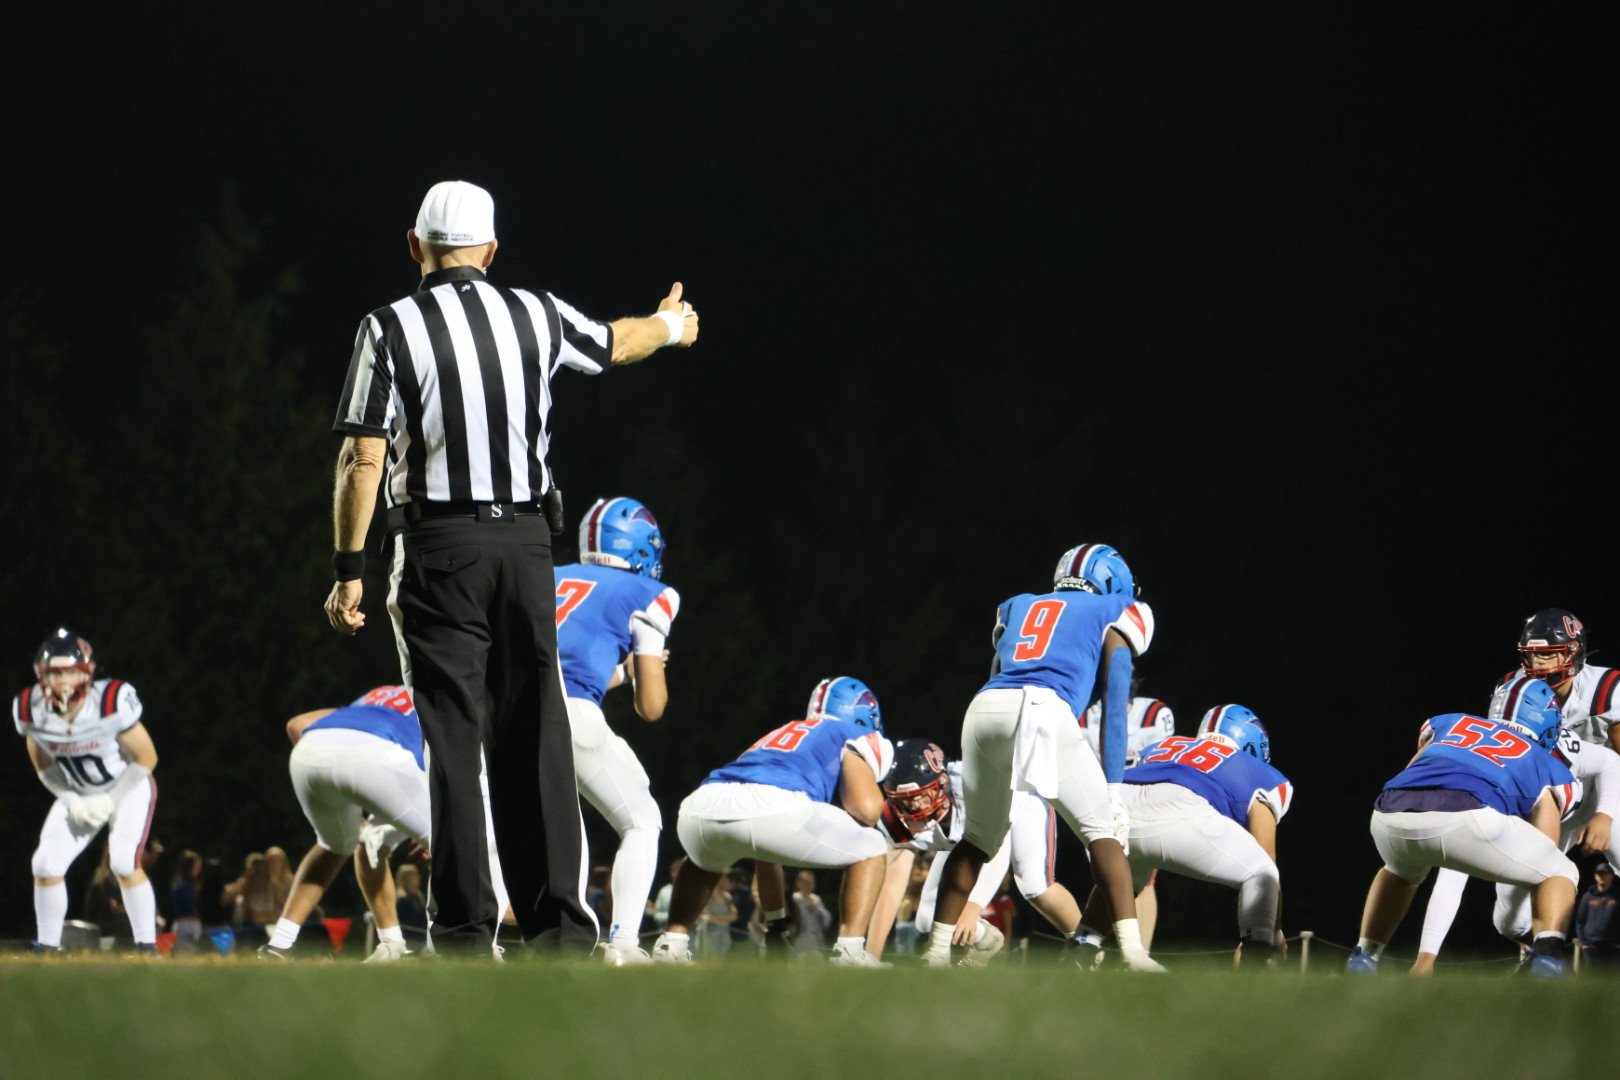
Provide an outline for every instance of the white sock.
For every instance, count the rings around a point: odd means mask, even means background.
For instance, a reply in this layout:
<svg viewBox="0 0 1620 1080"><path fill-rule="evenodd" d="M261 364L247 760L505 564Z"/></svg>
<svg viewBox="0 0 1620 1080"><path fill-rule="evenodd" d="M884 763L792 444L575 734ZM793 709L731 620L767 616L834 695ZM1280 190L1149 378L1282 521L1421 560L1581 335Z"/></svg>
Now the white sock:
<svg viewBox="0 0 1620 1080"><path fill-rule="evenodd" d="M612 946L622 952L632 951L639 947L639 932L657 868L659 828L635 826L623 832L611 869L611 924L609 939Z"/></svg>
<svg viewBox="0 0 1620 1080"><path fill-rule="evenodd" d="M927 954L930 956L949 960L951 942L955 932L955 924L946 924L936 921L932 927Z"/></svg>
<svg viewBox="0 0 1620 1080"><path fill-rule="evenodd" d="M1363 937L1358 940L1358 948L1363 954L1371 956L1375 960L1379 959L1385 947L1383 943L1376 942L1369 938Z"/></svg>
<svg viewBox="0 0 1620 1080"><path fill-rule="evenodd" d="M865 951L865 939L862 937L838 937L835 943L835 947L841 951L851 951L858 952Z"/></svg>
<svg viewBox="0 0 1620 1080"><path fill-rule="evenodd" d="M677 951L688 947L690 939L688 934L684 933L669 932L667 931L662 935L660 940L665 942L673 949Z"/></svg>
<svg viewBox="0 0 1620 1080"><path fill-rule="evenodd" d="M283 917L278 920L269 943L270 947L278 949L289 949L294 945L301 929L301 924Z"/></svg>
<svg viewBox="0 0 1620 1080"><path fill-rule="evenodd" d="M43 946L60 947L65 919L68 907L68 894L65 882L49 886L34 886L34 903L36 915L36 940Z"/></svg>
<svg viewBox="0 0 1620 1080"><path fill-rule="evenodd" d="M763 919L768 922L778 920L786 917L787 913L785 908L763 912Z"/></svg>
<svg viewBox="0 0 1620 1080"><path fill-rule="evenodd" d="M1567 937L1565 933L1557 931L1545 931L1536 934L1534 940L1538 942L1545 938L1554 938L1560 941L1567 941Z"/></svg>
<svg viewBox="0 0 1620 1080"><path fill-rule="evenodd" d="M156 907L154 890L149 880L132 887L121 887L122 896L131 927L133 939L137 944L156 944Z"/></svg>
<svg viewBox="0 0 1620 1080"><path fill-rule="evenodd" d="M639 948L639 934L633 931L627 932L616 924L612 930L609 941L611 946L619 952L631 952Z"/></svg>
<svg viewBox="0 0 1620 1080"><path fill-rule="evenodd" d="M975 930L974 945L982 944L986 934L988 923L982 920L976 924Z"/></svg>
<svg viewBox="0 0 1620 1080"><path fill-rule="evenodd" d="M390 927L378 927L377 932L379 942L391 942L403 944L404 940L401 927L397 925Z"/></svg>
<svg viewBox="0 0 1620 1080"><path fill-rule="evenodd" d="M1129 952L1135 950L1146 951L1142 944L1138 920L1133 918L1116 921L1113 925L1114 935L1122 952Z"/></svg>
<svg viewBox="0 0 1620 1080"><path fill-rule="evenodd" d="M1102 934L1082 924L1068 937L1079 944L1083 944L1102 948L1106 946L1106 940Z"/></svg>

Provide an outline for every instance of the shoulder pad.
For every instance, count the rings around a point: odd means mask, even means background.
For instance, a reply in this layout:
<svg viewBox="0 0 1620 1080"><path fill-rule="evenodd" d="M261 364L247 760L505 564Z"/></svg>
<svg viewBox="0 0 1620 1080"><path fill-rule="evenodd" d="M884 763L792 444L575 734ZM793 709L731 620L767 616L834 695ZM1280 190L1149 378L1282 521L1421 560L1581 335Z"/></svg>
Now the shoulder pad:
<svg viewBox="0 0 1620 1080"><path fill-rule="evenodd" d="M14 721L20 730L22 726L30 722L32 694L35 687L29 686L18 693L13 699L12 708Z"/></svg>
<svg viewBox="0 0 1620 1080"><path fill-rule="evenodd" d="M1583 792L1583 786L1579 780L1573 779L1564 784L1550 785L1547 789L1552 795L1560 813L1561 820L1567 820L1581 804Z"/></svg>
<svg viewBox="0 0 1620 1080"><path fill-rule="evenodd" d="M645 622L664 635L668 635L679 610L681 600L676 590L671 587L664 587L644 609L635 613L633 617Z"/></svg>
<svg viewBox="0 0 1620 1080"><path fill-rule="evenodd" d="M894 762L894 751L892 743L884 736L877 732L870 732L858 738L847 740L844 745L846 749L853 751L865 761L872 769L875 778L879 783L886 777Z"/></svg>
<svg viewBox="0 0 1620 1080"><path fill-rule="evenodd" d="M1599 677L1589 708L1589 713L1593 718L1604 716L1614 708L1620 687L1620 669L1608 669Z"/></svg>
<svg viewBox="0 0 1620 1080"><path fill-rule="evenodd" d="M1147 651L1154 633L1154 617L1150 607L1145 602L1135 601L1129 605L1108 628L1117 630L1126 640L1134 655L1141 656Z"/></svg>

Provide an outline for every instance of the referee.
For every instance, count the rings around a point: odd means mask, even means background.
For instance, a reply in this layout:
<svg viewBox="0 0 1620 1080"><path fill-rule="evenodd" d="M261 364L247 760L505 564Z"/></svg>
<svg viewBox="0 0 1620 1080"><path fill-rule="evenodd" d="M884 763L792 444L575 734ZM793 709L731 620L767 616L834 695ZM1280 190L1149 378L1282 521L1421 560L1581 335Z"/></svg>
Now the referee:
<svg viewBox="0 0 1620 1080"><path fill-rule="evenodd" d="M654 316L598 323L552 295L494 285L485 276L497 250L492 196L471 183L449 180L432 186L406 239L423 276L418 291L365 317L359 329L333 429L345 435L334 478L335 582L324 607L333 628L350 636L360 630L364 547L379 482L385 478L393 551L389 605L405 679L411 688L429 749L435 937L488 949L501 917L491 879L480 782L480 748L487 761L493 821L506 884L522 935L589 948L598 930L582 896L586 866L567 712L557 659L550 529L544 511L553 487L546 462L550 379L563 364L589 374L643 359L664 345L690 346L698 335L698 318L676 282Z"/></svg>

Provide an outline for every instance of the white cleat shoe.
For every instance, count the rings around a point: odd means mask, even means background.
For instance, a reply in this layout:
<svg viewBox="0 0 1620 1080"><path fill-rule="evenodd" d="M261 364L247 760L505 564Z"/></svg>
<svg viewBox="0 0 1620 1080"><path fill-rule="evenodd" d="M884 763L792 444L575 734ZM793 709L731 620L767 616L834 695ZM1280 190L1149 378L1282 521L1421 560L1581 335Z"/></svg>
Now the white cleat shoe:
<svg viewBox="0 0 1620 1080"><path fill-rule="evenodd" d="M1129 971L1155 973L1166 973L1167 969L1157 962L1153 960L1146 950L1140 949L1126 949L1121 947L1119 955Z"/></svg>
<svg viewBox="0 0 1620 1080"><path fill-rule="evenodd" d="M667 932L657 940L651 952L651 960L655 963L659 963L679 965L692 965L693 957L687 945L675 943Z"/></svg>
<svg viewBox="0 0 1620 1080"><path fill-rule="evenodd" d="M399 961L410 953L404 942L386 941L379 941L373 952L363 963L383 963Z"/></svg>
<svg viewBox="0 0 1620 1080"><path fill-rule="evenodd" d="M847 949L836 946L830 961L831 966L855 968L869 968L874 969L891 968L892 964L884 962L871 954L863 946Z"/></svg>
<svg viewBox="0 0 1620 1080"><path fill-rule="evenodd" d="M983 922L984 931L978 942L968 948L967 954L959 961L959 966L970 967L981 967L986 965L992 957L1001 951L1005 943L1005 937L995 926L987 922Z"/></svg>
<svg viewBox="0 0 1620 1080"><path fill-rule="evenodd" d="M645 950L640 948L621 949L607 943L603 949L603 956L607 966L618 967L648 965L654 963L652 956Z"/></svg>

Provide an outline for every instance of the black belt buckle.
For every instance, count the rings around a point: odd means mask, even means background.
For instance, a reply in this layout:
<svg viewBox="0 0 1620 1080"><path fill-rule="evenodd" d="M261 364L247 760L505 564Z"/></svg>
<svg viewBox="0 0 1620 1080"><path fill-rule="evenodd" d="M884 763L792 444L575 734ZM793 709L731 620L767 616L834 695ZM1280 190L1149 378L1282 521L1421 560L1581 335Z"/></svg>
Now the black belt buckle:
<svg viewBox="0 0 1620 1080"><path fill-rule="evenodd" d="M510 504L494 502L476 504L475 511L476 519L481 523L515 522L517 514L515 508Z"/></svg>

